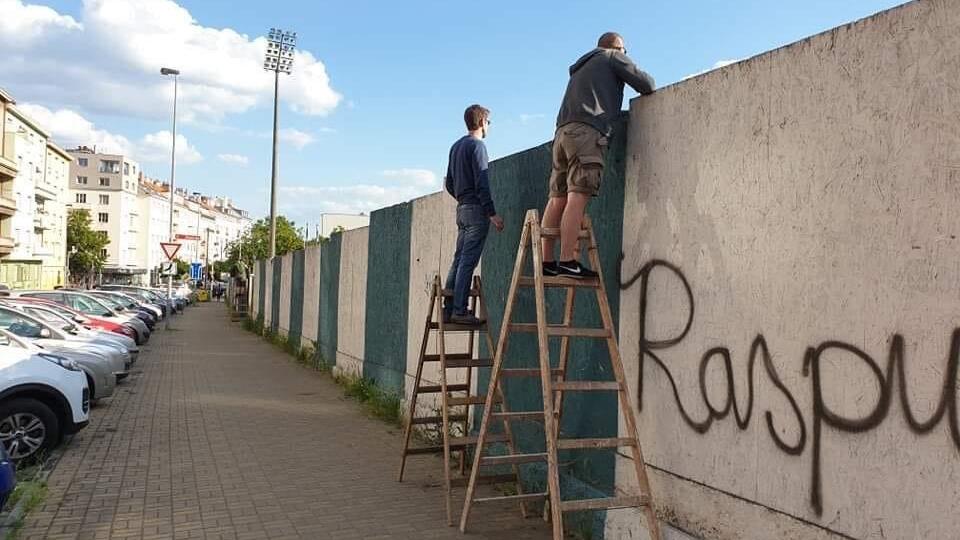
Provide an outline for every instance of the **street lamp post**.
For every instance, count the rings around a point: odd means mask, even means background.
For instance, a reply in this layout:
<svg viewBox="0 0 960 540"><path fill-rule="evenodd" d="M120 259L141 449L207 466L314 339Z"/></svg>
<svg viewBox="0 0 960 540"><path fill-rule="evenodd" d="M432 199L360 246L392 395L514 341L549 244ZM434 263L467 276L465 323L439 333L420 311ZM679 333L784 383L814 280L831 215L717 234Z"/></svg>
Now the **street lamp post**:
<svg viewBox="0 0 960 540"><path fill-rule="evenodd" d="M270 219L270 246L269 255L272 260L276 255L276 227L277 183L278 107L279 73L291 74L296 42L296 32L285 31L275 28L271 28L268 37L268 44L264 62L264 69L274 72L273 142L272 147Z"/></svg>
<svg viewBox="0 0 960 540"><path fill-rule="evenodd" d="M173 243L175 241L174 232L174 199L175 163L177 104L178 77L181 72L177 69L162 67L160 71L161 75L166 76L173 76L174 80L174 91L173 110L172 133L171 167L169 191L170 195L169 208L169 242ZM168 275L167 284L168 302L172 302L172 275ZM168 328L170 319L168 316L167 321Z"/></svg>

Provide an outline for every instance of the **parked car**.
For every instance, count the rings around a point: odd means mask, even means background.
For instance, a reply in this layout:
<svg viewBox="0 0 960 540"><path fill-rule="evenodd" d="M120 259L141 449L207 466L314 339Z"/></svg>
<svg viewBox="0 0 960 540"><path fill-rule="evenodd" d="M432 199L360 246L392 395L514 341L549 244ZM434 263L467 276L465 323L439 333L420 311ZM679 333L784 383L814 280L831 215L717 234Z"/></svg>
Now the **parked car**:
<svg viewBox="0 0 960 540"><path fill-rule="evenodd" d="M13 296L42 298L62 303L90 316L107 319L127 325L134 329L137 335L133 336L138 346L146 343L150 336L150 329L136 317L124 314L117 313L113 308L109 307L93 296L75 291L58 290L56 291L14 291L9 294Z"/></svg>
<svg viewBox="0 0 960 540"><path fill-rule="evenodd" d="M131 326L101 318L93 317L66 305L46 298L28 297L2 297L3 302L13 302L24 304L40 305L55 310L74 322L88 328L101 330L115 334L129 341L132 346L136 346L135 338L136 332Z"/></svg>
<svg viewBox="0 0 960 540"><path fill-rule="evenodd" d="M8 341L33 352L39 352L34 346L55 355L67 357L76 363L86 373L91 399L99 399L111 396L117 383L117 376L125 377L128 372L127 363L127 355L112 347L80 339L69 339L70 336L38 320L6 307L0 307L0 329L7 330L15 339L5 336Z"/></svg>
<svg viewBox="0 0 960 540"><path fill-rule="evenodd" d="M106 294L110 294L126 305L129 309L137 309L142 310L152 315L155 322L162 318L162 312L161 307L137 297L130 291L98 291Z"/></svg>
<svg viewBox="0 0 960 540"><path fill-rule="evenodd" d="M7 453L4 446L0 443L0 511L2 511L9 497L13 492L16 486L16 481L15 468L14 464Z"/></svg>
<svg viewBox="0 0 960 540"><path fill-rule="evenodd" d="M128 302L121 301L112 293L104 291L81 291L95 298L108 307L113 308L118 314L134 316L141 320L147 327L152 332L157 319L153 314L145 310L141 310L138 306L130 307Z"/></svg>
<svg viewBox="0 0 960 540"><path fill-rule="evenodd" d="M0 442L13 461L35 459L59 443L63 435L77 432L87 424L89 419L89 392L84 374L76 363L64 357L43 352L35 352L7 344L6 337L0 335Z"/></svg>

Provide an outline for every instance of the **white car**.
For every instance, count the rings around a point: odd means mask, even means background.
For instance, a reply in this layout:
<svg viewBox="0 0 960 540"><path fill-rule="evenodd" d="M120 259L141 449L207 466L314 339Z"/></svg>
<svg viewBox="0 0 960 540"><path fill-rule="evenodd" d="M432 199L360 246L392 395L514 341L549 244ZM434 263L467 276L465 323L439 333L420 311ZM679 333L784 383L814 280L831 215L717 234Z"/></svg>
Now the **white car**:
<svg viewBox="0 0 960 540"><path fill-rule="evenodd" d="M71 320L64 314L57 311L53 308L41 304L21 303L7 301L0 304L6 304L10 306L60 329L66 333L83 339L100 343L106 343L115 345L129 353L131 360L135 362L139 354L139 349L132 338L119 334L86 327Z"/></svg>
<svg viewBox="0 0 960 540"><path fill-rule="evenodd" d="M19 461L38 457L58 444L64 435L75 433L85 426L89 419L89 394L85 376L76 363L63 357L43 352L36 352L14 345L4 336L0 336L0 441L12 459Z"/></svg>

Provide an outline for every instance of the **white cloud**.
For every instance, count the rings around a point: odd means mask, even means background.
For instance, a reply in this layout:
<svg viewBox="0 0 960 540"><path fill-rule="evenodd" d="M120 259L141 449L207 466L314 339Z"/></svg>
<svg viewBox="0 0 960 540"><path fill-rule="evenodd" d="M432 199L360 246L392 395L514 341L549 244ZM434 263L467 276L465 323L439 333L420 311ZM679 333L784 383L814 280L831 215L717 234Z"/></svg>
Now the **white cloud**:
<svg viewBox="0 0 960 540"><path fill-rule="evenodd" d="M531 114L523 113L519 115L521 124L526 125L533 120L543 119L546 115L542 113L537 113Z"/></svg>
<svg viewBox="0 0 960 540"><path fill-rule="evenodd" d="M324 213L343 213L354 214L362 212L369 213L374 210L416 198L435 191L435 189L411 184L405 185L380 185L369 183L363 183L345 186L280 186L280 206L283 213L299 221Z"/></svg>
<svg viewBox="0 0 960 540"><path fill-rule="evenodd" d="M245 155L231 154L218 154L218 159L222 161L227 163L236 164L242 166L247 166L249 162L249 158Z"/></svg>
<svg viewBox="0 0 960 540"><path fill-rule="evenodd" d="M738 62L742 61L744 59L726 59L715 62L710 68L685 76L680 80L685 80L691 78L707 73L714 70L719 69Z"/></svg>
<svg viewBox="0 0 960 540"><path fill-rule="evenodd" d="M80 22L46 7L26 3L22 0L0 0L0 49L4 54L4 78L18 82L12 90L35 100L70 109L160 119L169 117L173 90L171 80L158 74L161 65L181 69L179 94L181 119L190 122L215 123L229 116L272 101L273 75L261 69L267 40L263 36L252 38L229 28L221 29L200 25L187 10L171 0L84 0ZM297 51L292 76L281 76L281 101L303 115L325 115L337 107L343 97L333 89L324 65L308 51Z"/></svg>
<svg viewBox="0 0 960 540"><path fill-rule="evenodd" d="M279 131L278 138L280 141L288 143L300 150L312 143L316 140L312 134L292 128L286 128Z"/></svg>
<svg viewBox="0 0 960 540"><path fill-rule="evenodd" d="M61 109L54 111L36 104L24 103L16 106L42 127L50 132L53 139L63 146L70 147L82 145L94 147L100 152L124 154L135 160L143 162L164 162L170 159L172 135L170 131L163 130L143 136L140 140L135 142L122 135L115 134L98 128L91 122L78 113L68 109ZM182 164L191 164L203 160L202 156L196 148L192 146L183 134L177 134L177 161Z"/></svg>
<svg viewBox="0 0 960 540"><path fill-rule="evenodd" d="M408 168L383 170L382 175L387 178L396 179L402 182L405 182L418 187L433 187L437 186L437 175L432 171L426 169Z"/></svg>

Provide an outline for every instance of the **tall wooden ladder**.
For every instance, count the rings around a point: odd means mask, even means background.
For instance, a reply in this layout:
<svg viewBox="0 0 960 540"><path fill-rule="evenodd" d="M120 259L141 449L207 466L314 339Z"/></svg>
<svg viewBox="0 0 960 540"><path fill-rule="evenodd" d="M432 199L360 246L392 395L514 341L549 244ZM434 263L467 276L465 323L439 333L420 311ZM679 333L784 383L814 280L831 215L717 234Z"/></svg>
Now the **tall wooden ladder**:
<svg viewBox="0 0 960 540"><path fill-rule="evenodd" d="M454 324L444 321L442 297L452 300L453 291L442 288L440 276L436 275L431 286L431 293L420 350L417 370L405 423L403 448L398 480L402 482L408 455L443 453L445 500L448 526L454 524L451 503L452 488L466 485L466 467L467 453L477 443L477 436L470 436L470 412L473 406L486 405L490 408L495 404L504 412L502 395L498 385L491 385L493 391L478 395L471 393L474 369L493 366L492 359L474 357L476 334L484 334L488 351L493 351L493 342L485 322L479 326ZM469 296L469 307L482 321L487 313L483 298L480 277L474 277ZM492 484L514 484L516 490L520 490L519 469L515 464L510 474L493 474L479 477L478 482ZM417 401L424 394L440 394L440 408L429 416L418 416ZM509 424L504 419L500 433L487 435L487 443L504 443L511 454L515 451ZM467 333L467 352L447 353L447 333ZM440 433L434 436L438 444L410 446L415 427ZM424 384L424 368L426 364L439 364L439 384ZM452 384L448 382L449 371L466 369L465 382ZM455 452L459 458L459 477L452 478L451 459ZM430 337L435 334L438 354L427 354ZM526 517L526 507L521 506L521 510Z"/></svg>
<svg viewBox="0 0 960 540"><path fill-rule="evenodd" d="M553 540L563 540L562 512L637 507L643 510L651 540L661 539L637 429L602 274L597 246L591 222L587 216L577 242L578 256L582 244L586 244L590 266L599 274L599 278L579 279L564 277L544 277L541 244L543 237L559 237L559 229L541 229L537 210L529 210L526 215L494 359L488 396L502 395L501 382L506 377L540 377L544 410L525 414L524 421L533 417L544 422L545 453L485 455L486 446L490 440L490 421L498 416L488 399L484 410L460 522L460 530L465 533L472 503L504 499L495 497L476 498L476 483L482 467L497 464L511 464L547 462L547 492L525 494L526 500L546 500L550 511L543 518L552 520ZM639 494L580 500L561 500L557 450L586 449L629 448L639 490ZM559 431L564 393L569 392L605 392L616 391L626 430L624 437L561 439ZM603 339L607 344L615 381L566 380L571 338ZM510 337L513 332L537 333L539 369L504 368L503 364ZM573 328L574 299L577 287L594 290L602 322L601 328ZM519 287L532 287L535 292L536 322L512 322ZM548 287L566 289L566 300L562 324L547 324L545 291ZM551 367L549 345L550 337L560 337L560 357L557 367ZM522 275L528 250L532 256L532 276Z"/></svg>

